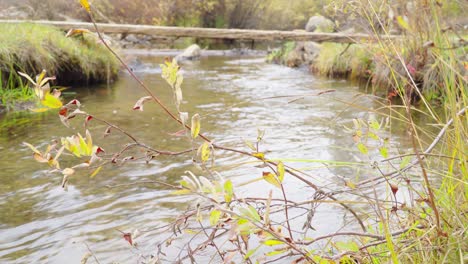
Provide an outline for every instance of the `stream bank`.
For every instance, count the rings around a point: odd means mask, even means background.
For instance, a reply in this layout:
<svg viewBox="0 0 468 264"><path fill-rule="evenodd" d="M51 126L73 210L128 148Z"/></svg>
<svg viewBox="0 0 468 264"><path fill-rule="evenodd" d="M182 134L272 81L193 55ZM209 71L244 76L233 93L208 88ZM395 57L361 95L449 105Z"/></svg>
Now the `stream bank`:
<svg viewBox="0 0 468 264"><path fill-rule="evenodd" d="M116 79L119 68L118 62L108 50L104 47L93 33L79 33L67 38L66 33L52 27L30 24L13 25L1 24L0 29L1 33L0 38L0 108L21 109L22 102L31 100L33 96L31 89L28 89L26 80L18 75L18 71L26 73L31 76L41 73L44 68L49 76L56 76L56 80L51 85L63 86L80 84L80 85L106 82L110 82Z"/></svg>

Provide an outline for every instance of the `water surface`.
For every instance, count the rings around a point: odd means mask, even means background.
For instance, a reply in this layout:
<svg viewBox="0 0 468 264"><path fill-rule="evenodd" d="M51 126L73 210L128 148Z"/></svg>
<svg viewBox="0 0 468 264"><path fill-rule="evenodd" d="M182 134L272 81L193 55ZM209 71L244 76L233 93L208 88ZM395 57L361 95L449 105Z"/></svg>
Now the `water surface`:
<svg viewBox="0 0 468 264"><path fill-rule="evenodd" d="M170 222L191 205L189 198L169 195L171 191L162 186L143 184L129 185L135 182L154 179L176 184L186 170L201 173L193 164L190 155L175 157L160 157L147 164L143 162L128 163L124 166L108 167L91 180L86 173L73 175L67 192L60 187L62 177L56 174L48 174L46 168L32 159L30 150L20 144L25 141L37 146L45 146L52 140L78 132L84 133L82 120L74 120L72 129L65 128L54 113L36 113L22 112L6 114L0 117L0 263L78 263L87 250L85 243L95 252L101 263L136 263L139 253L148 254L155 252L155 245L169 234L151 229ZM332 188L340 183L339 178L361 179L367 175L348 167L325 166L321 163L306 163L293 160L300 159L360 162L364 159L358 152L350 134L343 126L351 126L353 118L368 118L373 115L366 110L378 106L368 97L355 98L363 91L347 81L316 78L304 70L266 64L262 57L230 56L203 57L201 61L183 64L184 84L184 101L181 108L191 114L198 113L202 116L202 131L218 143L248 151L243 139L255 140L258 128L265 130L265 141L260 147L269 157L289 160L287 164L309 171L313 181ZM82 102L84 110L125 128L142 141L159 149L176 151L190 148L190 143L184 138L168 136L181 129L155 105L147 103L144 112L132 111L133 104L145 94L128 74L122 73L119 81L109 86L83 87L71 89L78 94L65 95L67 100L75 97ZM233 154L219 152L217 156L216 170L237 184L258 178L263 169L242 163L250 160ZM139 56L140 61L134 70L162 101L171 102L172 97L170 89L161 78L158 64L163 62L163 56ZM337 231L349 219L338 206L321 207L313 222L315 230L312 236ZM92 121L90 129L99 145L111 153L130 140L124 136L114 133L102 140L106 126ZM288 198L292 200L309 200L313 192L290 177L285 180ZM263 181L239 188L241 195L258 197L267 194L272 187ZM145 231L139 239L139 251L131 250L117 230L131 231L136 228ZM388 135L394 148L402 149L407 141L404 135ZM317 96L298 96L314 94L332 89L337 91ZM118 188L106 188L106 185L126 185ZM358 108L348 106L352 102L357 102ZM177 250L171 249L168 254L177 254Z"/></svg>

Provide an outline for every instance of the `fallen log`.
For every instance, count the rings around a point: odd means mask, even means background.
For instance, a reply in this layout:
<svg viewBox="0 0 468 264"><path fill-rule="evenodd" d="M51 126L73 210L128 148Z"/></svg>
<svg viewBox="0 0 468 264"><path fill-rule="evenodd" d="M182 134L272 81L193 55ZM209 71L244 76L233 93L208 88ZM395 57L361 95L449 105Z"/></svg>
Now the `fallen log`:
<svg viewBox="0 0 468 264"><path fill-rule="evenodd" d="M145 25L119 24L97 23L99 30L104 33L127 34L137 34L168 37L189 37L200 38L223 39L246 40L295 41L333 42L340 43L352 43L371 42L378 41L376 37L371 35L358 33L351 34L345 33L324 33L300 31L257 30L237 29L201 28L191 27L173 27ZM80 28L94 31L94 27L92 23L80 22L58 21L26 20L0 20L0 23L28 23L54 26L66 30L73 28ZM394 39L399 37L394 35L381 35L380 39Z"/></svg>

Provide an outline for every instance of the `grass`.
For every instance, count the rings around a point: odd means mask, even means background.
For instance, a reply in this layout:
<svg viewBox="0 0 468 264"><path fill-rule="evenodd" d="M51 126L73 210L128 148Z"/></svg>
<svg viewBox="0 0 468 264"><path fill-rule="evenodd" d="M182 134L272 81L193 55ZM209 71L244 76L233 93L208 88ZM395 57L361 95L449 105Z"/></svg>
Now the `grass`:
<svg viewBox="0 0 468 264"><path fill-rule="evenodd" d="M86 34L82 36L67 38L64 32L52 27L32 24L0 24L0 64L0 71L4 77L1 85L2 89L2 104L5 105L5 101L15 100L19 98L26 98L29 92L25 91L24 86L16 71L21 71L33 76L40 73L43 69L47 70L49 76L56 75L59 85L80 84L109 81L116 78L119 67L117 60L97 41L93 34Z"/></svg>
<svg viewBox="0 0 468 264"><path fill-rule="evenodd" d="M33 90L23 83L21 79L16 77L13 73L10 73L7 78L3 78L4 73L3 75L0 71L0 113L2 107L8 110L14 109L17 106L23 103L28 102L33 100L34 96Z"/></svg>

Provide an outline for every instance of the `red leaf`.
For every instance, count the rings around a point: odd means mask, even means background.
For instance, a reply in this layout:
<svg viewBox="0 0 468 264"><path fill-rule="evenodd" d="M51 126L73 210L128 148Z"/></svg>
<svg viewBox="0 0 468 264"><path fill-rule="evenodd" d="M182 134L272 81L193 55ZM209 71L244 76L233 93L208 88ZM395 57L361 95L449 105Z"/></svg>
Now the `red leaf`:
<svg viewBox="0 0 468 264"><path fill-rule="evenodd" d="M125 233L124 232L123 237L129 244L133 246L133 243L131 233Z"/></svg>
<svg viewBox="0 0 468 264"><path fill-rule="evenodd" d="M102 152L103 153L105 153L104 149L100 147L97 147L95 154L97 155L98 154Z"/></svg>
<svg viewBox="0 0 468 264"><path fill-rule="evenodd" d="M82 104L76 99L74 99L67 104L70 104L77 105L78 107Z"/></svg>
<svg viewBox="0 0 468 264"><path fill-rule="evenodd" d="M66 116L68 112L68 108L64 107L62 107L59 111L59 115L64 116Z"/></svg>
<svg viewBox="0 0 468 264"><path fill-rule="evenodd" d="M89 116L86 116L84 126L86 127L88 123L93 117L91 115L87 115Z"/></svg>

